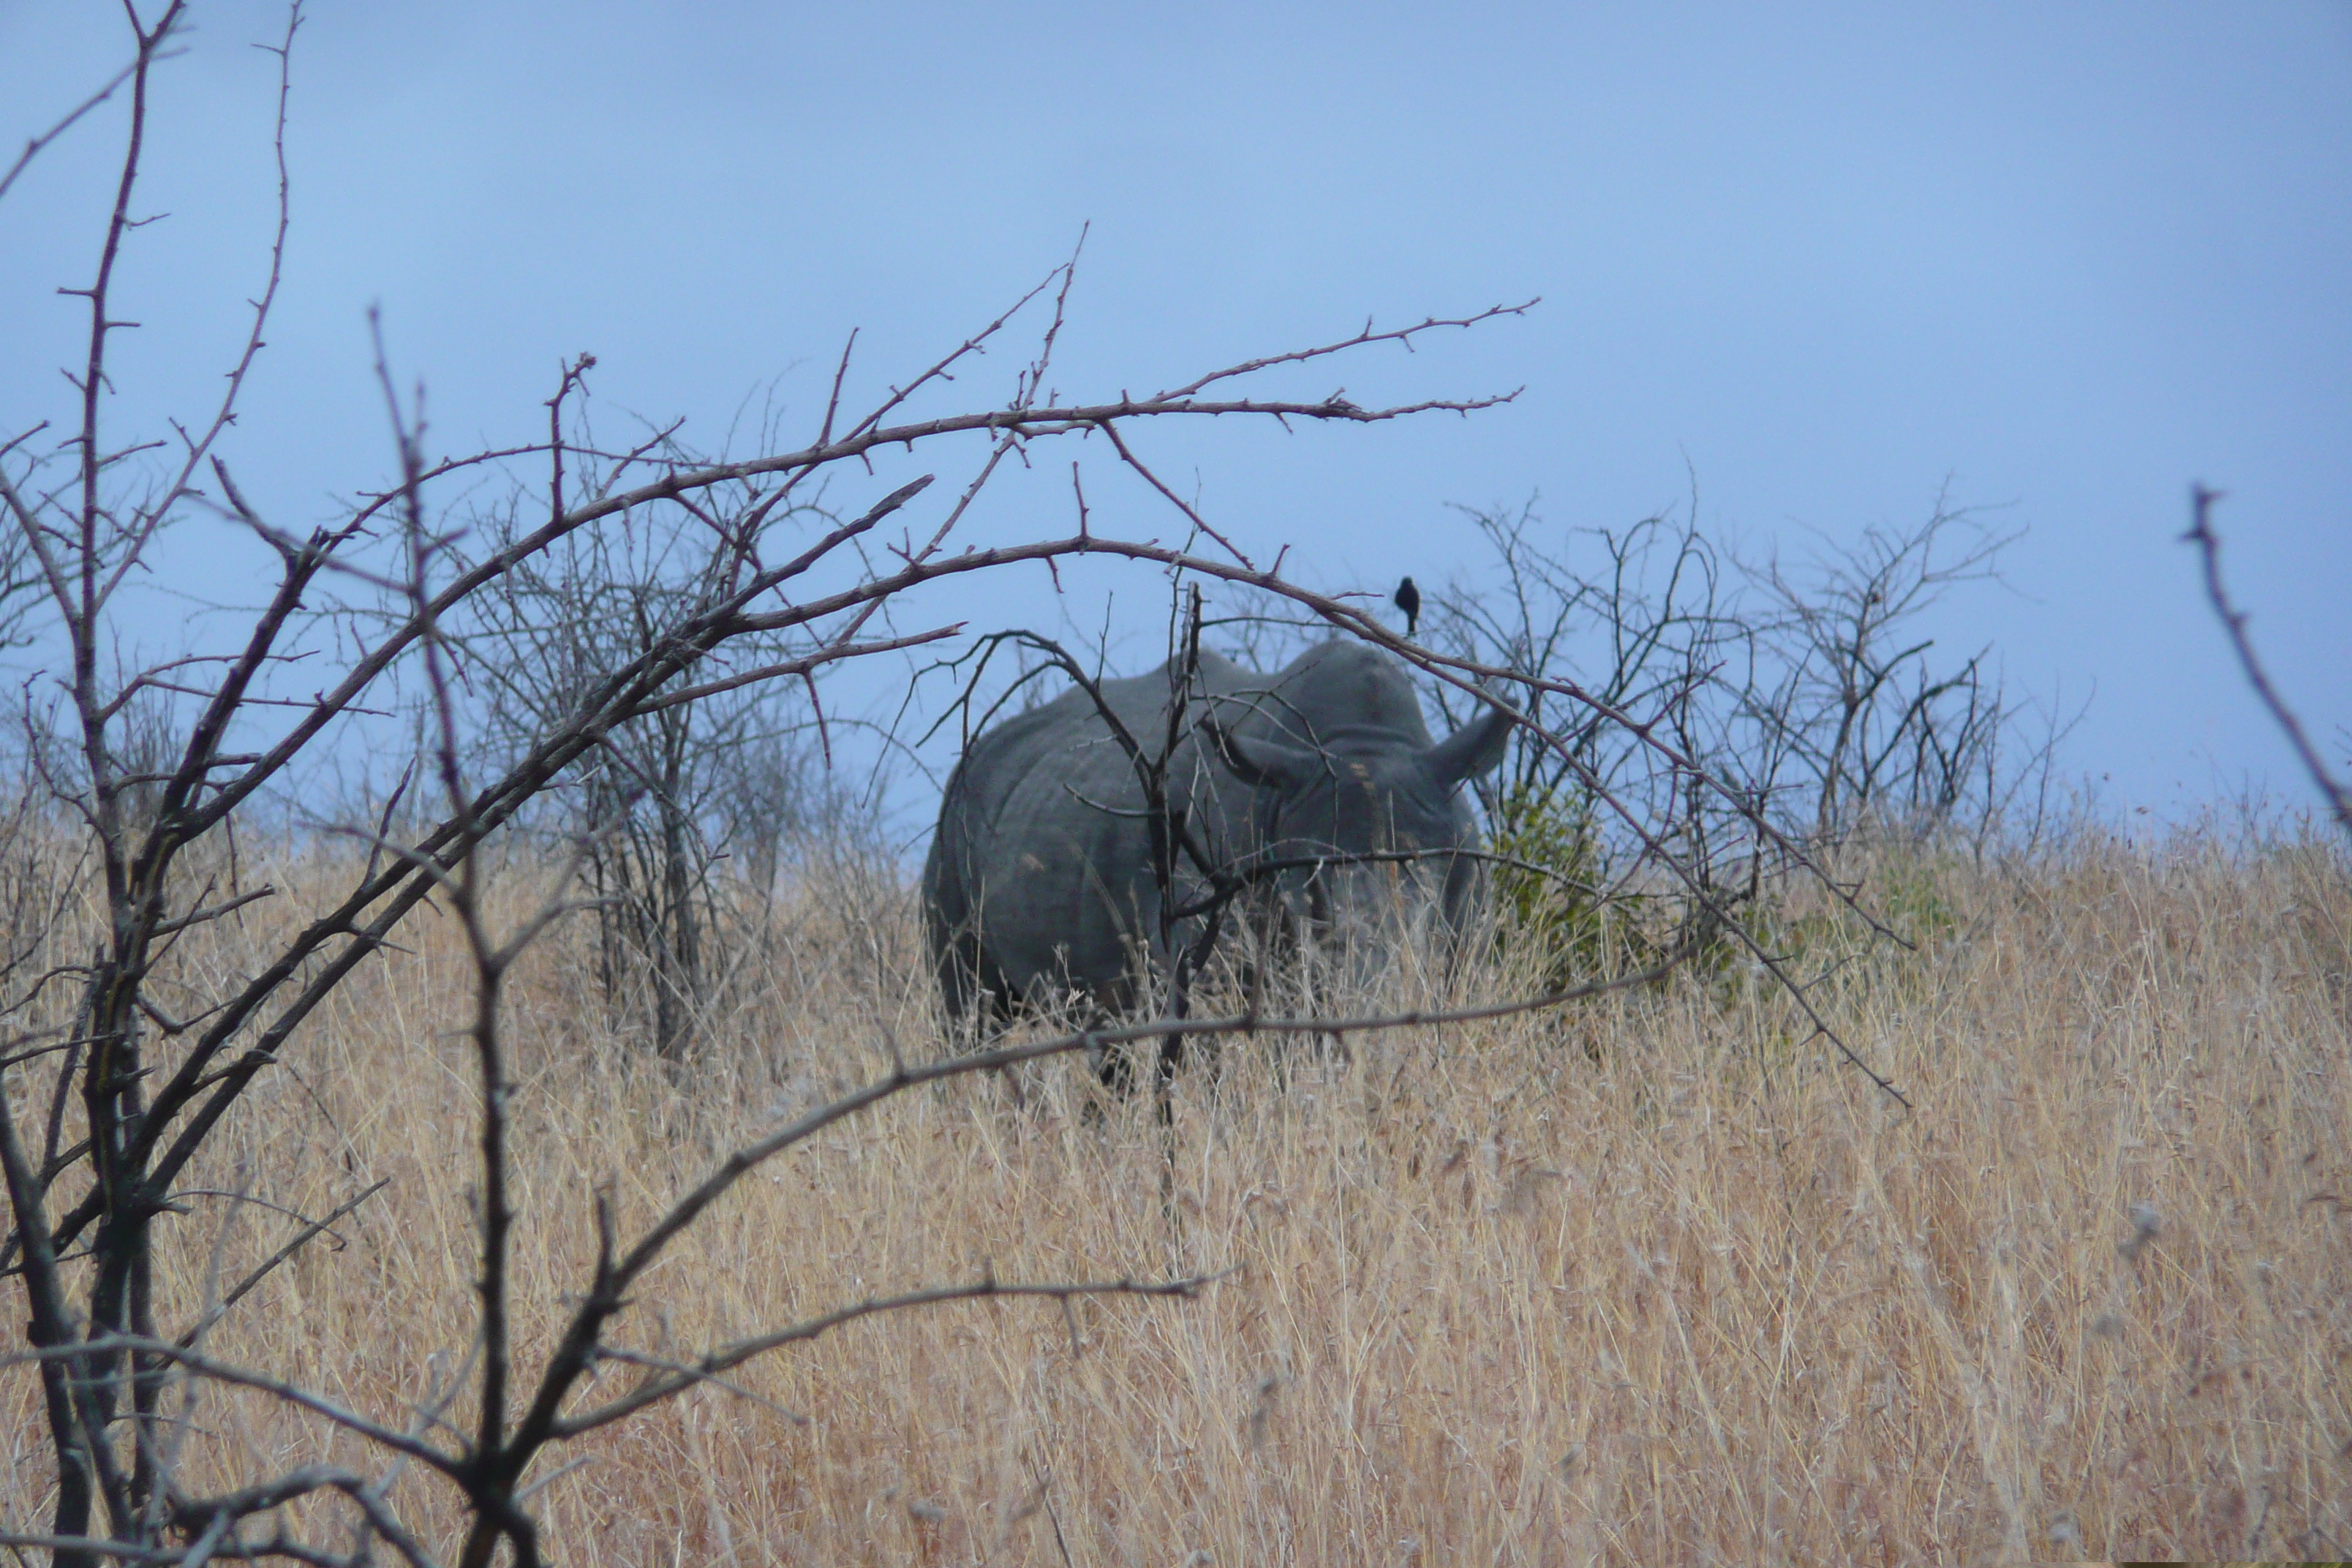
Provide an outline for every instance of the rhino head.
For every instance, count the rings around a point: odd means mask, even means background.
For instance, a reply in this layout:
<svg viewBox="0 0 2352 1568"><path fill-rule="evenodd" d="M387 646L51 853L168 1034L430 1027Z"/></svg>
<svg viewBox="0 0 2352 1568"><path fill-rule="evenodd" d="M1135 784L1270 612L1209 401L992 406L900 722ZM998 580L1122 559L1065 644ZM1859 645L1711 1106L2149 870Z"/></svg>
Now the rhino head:
<svg viewBox="0 0 2352 1568"><path fill-rule="evenodd" d="M1220 759L1254 794L1250 837L1269 893L1259 906L1299 942L1338 961L1341 973L1367 981L1387 968L1402 944L1456 934L1468 915L1479 880L1479 862L1456 851L1479 848L1478 831L1459 787L1500 763L1517 715L1499 700L1445 739L1431 742L1412 688L1394 661L1359 644L1332 644L1303 674L1253 703L1248 720L1212 731Z"/></svg>

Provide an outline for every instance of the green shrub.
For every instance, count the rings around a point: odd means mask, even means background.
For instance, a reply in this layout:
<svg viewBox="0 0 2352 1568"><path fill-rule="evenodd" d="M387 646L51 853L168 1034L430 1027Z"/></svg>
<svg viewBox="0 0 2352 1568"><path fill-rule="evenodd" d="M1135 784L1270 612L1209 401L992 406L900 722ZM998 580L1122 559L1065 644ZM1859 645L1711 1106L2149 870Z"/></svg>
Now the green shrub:
<svg viewBox="0 0 2352 1568"><path fill-rule="evenodd" d="M1647 965L1661 950L1643 930L1650 898L1637 892L1610 890L1613 859L1601 836L1592 798L1577 789L1522 783L1507 788L1499 798L1493 823L1493 850L1508 863L1496 864L1495 880L1498 915L1496 940L1504 953L1528 962L1554 990Z"/></svg>

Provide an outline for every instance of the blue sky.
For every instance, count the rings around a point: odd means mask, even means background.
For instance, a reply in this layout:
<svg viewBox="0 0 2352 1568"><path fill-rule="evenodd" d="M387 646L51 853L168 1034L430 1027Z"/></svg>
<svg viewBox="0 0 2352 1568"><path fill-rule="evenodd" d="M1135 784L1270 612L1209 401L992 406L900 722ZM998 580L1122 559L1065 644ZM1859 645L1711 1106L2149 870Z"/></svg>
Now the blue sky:
<svg viewBox="0 0 2352 1568"><path fill-rule="evenodd" d="M1851 5L1006 7L512 5L318 5L299 42L290 138L296 216L285 295L230 458L272 517L305 523L389 467L364 320L379 302L397 362L428 384L439 447L531 438L562 357L593 350L600 417L677 416L714 447L745 397L770 383L799 431L850 328L861 329L854 387L899 380L986 321L1089 235L1056 382L1066 398L1165 384L1248 354L1541 294L1532 316L1316 375L1358 400L1528 389L1509 409L1371 430L1148 430L1146 450L1241 542L1328 587L1444 581L1470 544L1450 507L1528 498L1558 527L1626 523L1698 490L1702 522L1754 546L1920 520L1944 487L2031 530L2006 560L2012 587L1957 597L1937 628L1952 647L1994 642L2013 685L2092 705L2064 759L2126 805L2176 814L2251 781L2309 796L2229 662L2179 536L2193 479L2226 489L2227 568L2276 676L2337 754L2352 703L2352 8L2341 4ZM173 216L138 237L125 273L124 428L194 404L232 356L268 242L271 60L277 8L240 2L199 6L193 51L163 70L144 205ZM53 412L81 318L53 289L87 280L121 120L105 113L53 150L0 205L0 426ZM13 148L106 74L122 48L110 6L0 0L0 132ZM172 575L199 595L247 599L264 560L226 532L184 540ZM1008 484L972 521L975 540L1066 525L1066 468ZM953 611L1007 625L1052 616L1044 574ZM1171 519L1106 474L1097 526L1168 535ZM1000 398L1016 365L1005 355L958 390L961 402Z"/></svg>

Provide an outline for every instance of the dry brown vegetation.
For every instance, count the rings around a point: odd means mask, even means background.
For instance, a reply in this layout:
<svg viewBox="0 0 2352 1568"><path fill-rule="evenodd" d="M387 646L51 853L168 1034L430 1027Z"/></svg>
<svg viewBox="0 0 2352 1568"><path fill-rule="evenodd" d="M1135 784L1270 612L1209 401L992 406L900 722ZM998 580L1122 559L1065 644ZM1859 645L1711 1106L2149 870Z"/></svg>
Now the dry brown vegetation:
<svg viewBox="0 0 2352 1568"><path fill-rule="evenodd" d="M998 1081L922 1089L837 1128L738 1189L640 1288L619 1341L668 1357L919 1283L1234 1271L1198 1300L954 1305L854 1324L580 1444L535 1499L551 1559L573 1563L1409 1563L2336 1556L2351 1552L2352 885L2337 850L2185 835L2151 850L2087 834L2030 866L1888 853L1870 866L1872 889L1920 951L1859 950L1819 994L1918 1107L1908 1115L1797 1031L1784 1000L1735 973L1499 1024L1355 1038L1347 1060L1240 1044L1179 1083L1172 1167L1146 1100L1103 1112L1079 1064L1038 1070L1023 1109ZM298 1036L286 1070L243 1105L193 1186L317 1214L381 1176L391 1185L236 1309L210 1338L215 1354L297 1379L395 1426L462 1368L475 1327L470 1195L478 1079L463 1038L470 973L450 922L427 912ZM893 872L841 859L804 868L690 1067L672 1069L603 1026L586 935L559 927L511 985L519 1336L527 1363L589 1270L591 1190L611 1183L628 1229L775 1116L938 1047L908 898ZM207 1386L196 1405L186 1484L219 1487L314 1459L382 1468L355 1439L265 1398ZM166 1324L282 1243L294 1222L256 1204L190 1194L171 1247ZM52 1482L34 1375L0 1371L0 1522L42 1519ZM282 920L265 904L191 935L174 961L216 980ZM455 1497L405 1478L392 1500L444 1548L464 1529ZM341 885L314 845L258 870L294 894ZM511 866L498 885L515 921L549 889L546 868ZM1843 937L1790 907L1784 933L1820 963ZM20 1119L47 1100L30 1068L9 1075ZM606 1365L598 1397L643 1374Z"/></svg>

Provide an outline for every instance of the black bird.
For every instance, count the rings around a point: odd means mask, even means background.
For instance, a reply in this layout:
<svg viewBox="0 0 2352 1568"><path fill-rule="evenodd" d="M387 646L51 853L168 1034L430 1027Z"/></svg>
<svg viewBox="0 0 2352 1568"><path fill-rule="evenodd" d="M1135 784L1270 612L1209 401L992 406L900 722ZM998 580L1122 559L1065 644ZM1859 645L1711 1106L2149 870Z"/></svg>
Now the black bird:
<svg viewBox="0 0 2352 1568"><path fill-rule="evenodd" d="M1418 615L1421 607L1421 595L1412 578L1408 575L1402 580L1394 595L1394 603L1407 619L1407 637L1412 637L1416 635Z"/></svg>

